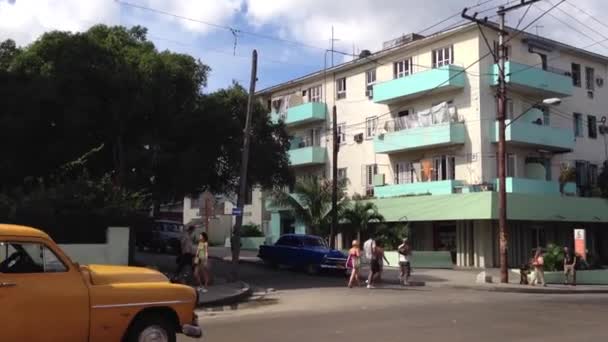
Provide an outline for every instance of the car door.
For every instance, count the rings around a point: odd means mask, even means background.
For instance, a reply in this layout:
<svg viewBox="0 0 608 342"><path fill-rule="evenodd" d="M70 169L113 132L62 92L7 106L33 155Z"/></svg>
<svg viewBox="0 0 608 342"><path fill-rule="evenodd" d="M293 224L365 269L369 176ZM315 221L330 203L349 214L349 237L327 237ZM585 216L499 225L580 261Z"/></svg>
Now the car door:
<svg viewBox="0 0 608 342"><path fill-rule="evenodd" d="M87 341L89 334L89 306L88 289L78 269L62 254L41 240L33 239L0 237L0 319L1 325L0 334L2 341Z"/></svg>

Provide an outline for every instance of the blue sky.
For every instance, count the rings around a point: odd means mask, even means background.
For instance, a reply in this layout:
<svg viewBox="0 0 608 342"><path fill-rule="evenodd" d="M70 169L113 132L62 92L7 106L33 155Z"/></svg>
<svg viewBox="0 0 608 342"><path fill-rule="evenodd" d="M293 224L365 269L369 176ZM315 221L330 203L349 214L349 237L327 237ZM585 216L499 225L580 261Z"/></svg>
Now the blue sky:
<svg viewBox="0 0 608 342"><path fill-rule="evenodd" d="M488 9L509 2L505 0L334 0L123 0L126 2L209 23L236 28L242 31L294 41L316 48L263 38L243 33L237 35L237 44L234 52L234 35L228 30L133 7L115 0L0 0L0 39L13 38L21 45L28 44L42 33L53 29L76 31L84 30L96 23L127 26L140 25L148 27L150 39L160 48L193 55L212 68L207 91L227 86L234 80L247 85L250 71L251 49L256 48L259 54L258 90L321 69L324 63L324 49L329 48L332 24L335 30L337 50L349 52L365 49L378 50L383 42L405 33L416 32L460 11L463 7L484 4L476 10ZM529 30L579 46L584 46L608 38L608 0L568 0L538 23L541 27L532 26ZM530 9L521 26L525 25L559 0L543 0ZM522 10L511 15L507 22L514 27L523 14ZM462 19L455 17L427 33L456 24ZM596 45L595 51L608 55L608 42ZM346 57L335 55L336 64Z"/></svg>

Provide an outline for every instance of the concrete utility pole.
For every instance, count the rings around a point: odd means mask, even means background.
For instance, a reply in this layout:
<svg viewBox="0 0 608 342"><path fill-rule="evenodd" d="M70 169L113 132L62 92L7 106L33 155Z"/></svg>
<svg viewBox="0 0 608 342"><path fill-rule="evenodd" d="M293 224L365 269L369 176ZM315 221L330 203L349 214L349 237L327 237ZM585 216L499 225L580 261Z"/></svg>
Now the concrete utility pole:
<svg viewBox="0 0 608 342"><path fill-rule="evenodd" d="M249 153L251 117L252 114L253 100L257 78L257 50L254 49L252 53L252 65L250 83L246 113L246 118L244 132L243 145L239 183L239 192L237 200L237 212L236 219L231 240L232 259L233 267L233 275L234 279L238 279L238 267L240 252L240 232L243 220L243 209L245 201L247 189L247 177Z"/></svg>
<svg viewBox="0 0 608 342"><path fill-rule="evenodd" d="M509 34L505 29L505 16L508 12L525 6L529 6L541 0L521 0L520 3L506 8L503 6L498 7L499 24L498 28L493 24L488 22L488 18L480 19L476 19L477 13L472 16L466 15L467 7L462 11L462 17L478 24L498 31L499 44L498 49L498 65L499 73L498 77L497 98L498 105L497 114L499 136L498 147L498 154L499 202L498 207L500 263L500 273L501 283L508 283L508 237L507 214L506 173L506 141L505 137L506 125L506 108L507 94L505 68L506 54L505 37Z"/></svg>
<svg viewBox="0 0 608 342"><path fill-rule="evenodd" d="M333 146L332 153L333 151L332 166L332 222L330 230L330 247L334 249L335 243L335 235L338 230L338 214L337 209L338 193L338 157L339 147L337 121L337 109L334 103L332 113L332 120L333 142Z"/></svg>

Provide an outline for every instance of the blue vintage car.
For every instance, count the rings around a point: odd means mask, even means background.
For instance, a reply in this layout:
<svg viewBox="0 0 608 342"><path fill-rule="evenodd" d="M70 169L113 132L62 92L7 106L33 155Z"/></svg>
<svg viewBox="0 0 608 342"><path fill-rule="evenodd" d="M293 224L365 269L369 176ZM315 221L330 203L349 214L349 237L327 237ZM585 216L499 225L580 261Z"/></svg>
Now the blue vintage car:
<svg viewBox="0 0 608 342"><path fill-rule="evenodd" d="M274 266L284 265L290 267L303 269L310 274L316 274L322 269L345 270L347 256L338 250L330 249L327 245L324 239L318 236L298 234L288 234L280 237L274 245L260 245L258 257L263 260L266 264Z"/></svg>

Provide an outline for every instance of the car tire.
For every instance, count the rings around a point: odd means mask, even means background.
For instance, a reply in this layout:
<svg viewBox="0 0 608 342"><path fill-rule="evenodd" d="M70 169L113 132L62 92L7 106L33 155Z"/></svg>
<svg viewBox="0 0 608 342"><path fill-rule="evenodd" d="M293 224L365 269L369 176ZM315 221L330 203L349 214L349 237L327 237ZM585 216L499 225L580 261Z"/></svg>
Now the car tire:
<svg viewBox="0 0 608 342"><path fill-rule="evenodd" d="M278 264L271 260L267 259L262 259L264 264L268 267L272 269L278 269Z"/></svg>
<svg viewBox="0 0 608 342"><path fill-rule="evenodd" d="M139 318L134 322L129 331L126 341L129 342L137 342L139 341L146 336L151 337L157 337L159 341L176 342L176 330L172 323L169 319L165 318L161 315L149 314Z"/></svg>

